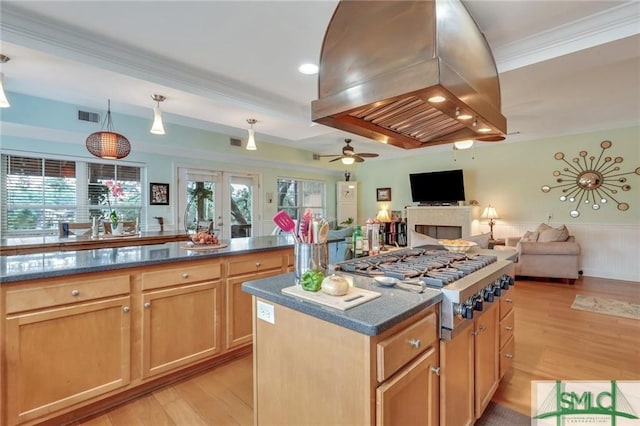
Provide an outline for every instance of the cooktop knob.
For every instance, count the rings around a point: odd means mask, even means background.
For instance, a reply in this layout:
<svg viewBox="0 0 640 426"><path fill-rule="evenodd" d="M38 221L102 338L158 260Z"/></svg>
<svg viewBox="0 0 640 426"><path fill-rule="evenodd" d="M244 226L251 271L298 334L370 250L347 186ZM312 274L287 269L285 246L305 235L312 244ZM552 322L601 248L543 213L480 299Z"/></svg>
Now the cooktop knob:
<svg viewBox="0 0 640 426"><path fill-rule="evenodd" d="M484 294L484 300L491 303L492 302L494 301L494 295L492 289L485 289Z"/></svg>

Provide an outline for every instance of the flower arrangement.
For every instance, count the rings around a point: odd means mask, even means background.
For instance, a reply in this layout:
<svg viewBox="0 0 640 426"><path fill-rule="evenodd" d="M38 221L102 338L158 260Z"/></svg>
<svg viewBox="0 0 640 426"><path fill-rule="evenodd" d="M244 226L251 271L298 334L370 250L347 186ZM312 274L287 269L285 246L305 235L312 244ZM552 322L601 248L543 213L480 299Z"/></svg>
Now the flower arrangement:
<svg viewBox="0 0 640 426"><path fill-rule="evenodd" d="M120 182L106 181L105 185L107 189L106 194L106 200L109 207L109 213L108 218L110 221L112 226L112 230L116 230L118 226L119 218L116 211L112 209L110 199L110 195L113 196L114 200L123 201L124 199L124 192L122 186Z"/></svg>

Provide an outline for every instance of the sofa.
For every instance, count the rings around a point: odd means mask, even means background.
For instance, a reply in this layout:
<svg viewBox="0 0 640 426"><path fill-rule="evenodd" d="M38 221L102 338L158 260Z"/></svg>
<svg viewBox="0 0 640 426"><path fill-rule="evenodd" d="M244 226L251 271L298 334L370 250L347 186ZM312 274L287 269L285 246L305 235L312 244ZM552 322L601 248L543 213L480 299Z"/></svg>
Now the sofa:
<svg viewBox="0 0 640 426"><path fill-rule="evenodd" d="M524 236L506 238L505 243L507 247L513 247L517 252L517 260L515 264L515 274L519 276L564 279L572 285L579 276L579 262L581 250L580 246L564 225L554 228L542 223L534 232L528 231Z"/></svg>

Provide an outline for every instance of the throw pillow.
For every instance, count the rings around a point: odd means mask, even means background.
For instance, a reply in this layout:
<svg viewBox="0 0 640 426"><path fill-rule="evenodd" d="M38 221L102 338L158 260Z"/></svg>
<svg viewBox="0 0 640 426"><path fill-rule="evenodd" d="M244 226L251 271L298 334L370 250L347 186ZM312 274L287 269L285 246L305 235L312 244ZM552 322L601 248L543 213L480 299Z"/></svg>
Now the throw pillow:
<svg viewBox="0 0 640 426"><path fill-rule="evenodd" d="M473 236L471 236L463 238L463 240L471 242L475 242L478 246L478 248L485 249L487 249L489 245L490 237L490 233L484 233L486 234L481 234Z"/></svg>
<svg viewBox="0 0 640 426"><path fill-rule="evenodd" d="M537 241L539 236L539 232L535 231L526 231L522 238L521 237L520 242L535 242Z"/></svg>
<svg viewBox="0 0 640 426"><path fill-rule="evenodd" d="M438 240L427 235L419 233L413 230L410 230L410 239L412 247L416 247L426 245L434 245L439 246Z"/></svg>
<svg viewBox="0 0 640 426"><path fill-rule="evenodd" d="M569 238L569 234L568 230L565 225L555 228L549 227L543 231L541 231L538 238L538 242L561 242L565 241Z"/></svg>

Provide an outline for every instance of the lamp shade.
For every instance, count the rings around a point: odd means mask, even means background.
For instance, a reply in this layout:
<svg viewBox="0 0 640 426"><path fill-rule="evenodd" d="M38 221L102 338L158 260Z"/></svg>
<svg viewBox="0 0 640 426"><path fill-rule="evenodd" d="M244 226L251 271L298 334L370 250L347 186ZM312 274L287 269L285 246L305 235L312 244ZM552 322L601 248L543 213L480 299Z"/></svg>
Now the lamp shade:
<svg viewBox="0 0 640 426"><path fill-rule="evenodd" d="M88 151L95 156L104 159L120 159L126 157L130 152L130 142L123 135L109 131L103 131L90 134L86 140L86 146Z"/></svg>
<svg viewBox="0 0 640 426"><path fill-rule="evenodd" d="M386 209L382 209L378 211L376 218L378 220L381 222L390 222L391 220L390 214L388 210Z"/></svg>
<svg viewBox="0 0 640 426"><path fill-rule="evenodd" d="M10 107L10 104L6 96L4 91L3 74L4 73L0 72L0 108L6 108Z"/></svg>
<svg viewBox="0 0 640 426"><path fill-rule="evenodd" d="M495 208L493 207L489 204L484 210L481 216L482 219L487 219L491 220L495 219L499 219L499 216Z"/></svg>
<svg viewBox="0 0 640 426"><path fill-rule="evenodd" d="M257 148L255 141L255 132L253 129L249 129L249 136L246 148L248 150L256 150Z"/></svg>
<svg viewBox="0 0 640 426"><path fill-rule="evenodd" d="M162 120L162 114L158 106L153 108L154 112L154 119L150 133L154 134L163 135L165 134L165 131Z"/></svg>

